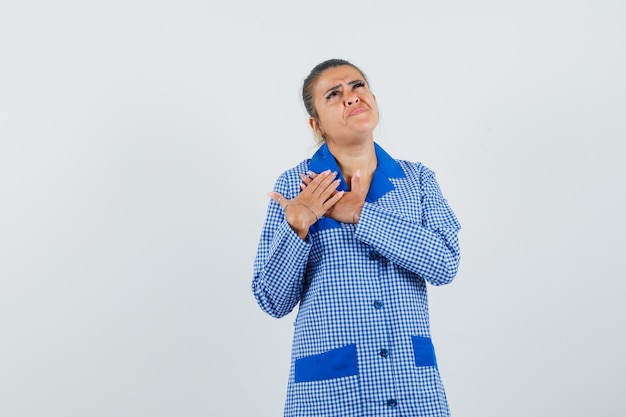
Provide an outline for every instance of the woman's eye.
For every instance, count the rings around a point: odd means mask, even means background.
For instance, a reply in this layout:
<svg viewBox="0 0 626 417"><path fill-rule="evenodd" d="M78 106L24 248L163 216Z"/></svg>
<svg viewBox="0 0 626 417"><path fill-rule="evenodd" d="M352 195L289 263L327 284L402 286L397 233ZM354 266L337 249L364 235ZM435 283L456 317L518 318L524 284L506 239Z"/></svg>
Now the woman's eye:
<svg viewBox="0 0 626 417"><path fill-rule="evenodd" d="M364 87L365 85L365 83L361 81L360 82L356 82L353 86L353 90L354 89L361 87Z"/></svg>
<svg viewBox="0 0 626 417"><path fill-rule="evenodd" d="M333 90L335 91L331 91L328 95L327 93L326 100L328 100L338 95L338 90Z"/></svg>

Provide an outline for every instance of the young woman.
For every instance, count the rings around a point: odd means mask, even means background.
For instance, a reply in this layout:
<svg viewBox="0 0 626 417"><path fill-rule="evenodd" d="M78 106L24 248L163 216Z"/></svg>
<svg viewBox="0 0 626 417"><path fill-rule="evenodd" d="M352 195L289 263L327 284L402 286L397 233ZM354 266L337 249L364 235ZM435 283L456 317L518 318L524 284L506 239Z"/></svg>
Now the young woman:
<svg viewBox="0 0 626 417"><path fill-rule="evenodd" d="M382 416L449 416L448 405L438 369L430 333L426 284L439 285L450 283L456 274L460 257L458 239L459 223L442 195L433 172L420 163L394 159L375 143L373 133L379 119L376 100L362 71L345 60L331 59L316 66L305 80L302 92L311 127L322 143L315 155L282 174L278 179L273 191L254 266L253 292L263 311L278 318L288 315L299 302L292 349L292 363L284 415L293 417Z"/></svg>

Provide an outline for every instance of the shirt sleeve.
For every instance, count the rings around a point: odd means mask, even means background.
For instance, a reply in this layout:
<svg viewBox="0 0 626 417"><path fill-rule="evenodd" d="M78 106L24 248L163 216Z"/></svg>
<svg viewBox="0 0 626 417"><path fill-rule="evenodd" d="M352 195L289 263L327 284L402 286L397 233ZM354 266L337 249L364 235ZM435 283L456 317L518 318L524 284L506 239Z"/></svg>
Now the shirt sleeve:
<svg viewBox="0 0 626 417"><path fill-rule="evenodd" d="M460 224L441 192L434 173L422 165L420 175L420 191L415 198L419 198L422 211L421 223L407 219L376 203L364 203L356 230L356 237L371 247L383 256L398 265L417 274L432 285L442 285L450 283L456 275L460 258L460 249L458 239Z"/></svg>
<svg viewBox="0 0 626 417"><path fill-rule="evenodd" d="M274 317L279 318L289 314L299 302L303 285L303 281L311 245L309 239L303 240L291 229L279 204L271 200L268 207L267 215L262 232L254 265L254 275L252 285L252 291L261 309ZM288 198L292 198L288 185L287 177L284 173L277 181L275 190Z"/></svg>

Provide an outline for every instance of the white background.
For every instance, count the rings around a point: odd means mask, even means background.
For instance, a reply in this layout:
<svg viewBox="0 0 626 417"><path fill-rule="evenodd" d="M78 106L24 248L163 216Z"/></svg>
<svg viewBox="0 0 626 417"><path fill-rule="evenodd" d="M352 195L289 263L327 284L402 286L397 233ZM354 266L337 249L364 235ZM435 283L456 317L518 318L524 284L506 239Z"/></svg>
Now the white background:
<svg viewBox="0 0 626 417"><path fill-rule="evenodd" d="M282 416L289 360L293 315L278 321L262 313L251 294L252 265L270 191L278 174L314 153L314 143L299 96L301 83L313 65L333 57L349 59L367 73L382 112L376 140L394 157L422 162L435 171L443 191L461 222L462 262L454 284L431 290L432 331L452 412L457 417L626 415L624 240L626 136L626 2L621 0L435 1L172 1L123 0L97 1L0 1L0 415L8 417L195 416Z"/></svg>

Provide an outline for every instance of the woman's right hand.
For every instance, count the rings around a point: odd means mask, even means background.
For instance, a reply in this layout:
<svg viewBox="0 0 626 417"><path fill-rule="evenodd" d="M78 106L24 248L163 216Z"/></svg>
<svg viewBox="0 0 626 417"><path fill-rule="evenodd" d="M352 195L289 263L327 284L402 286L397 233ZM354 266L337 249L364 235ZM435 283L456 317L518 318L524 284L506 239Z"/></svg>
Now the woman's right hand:
<svg viewBox="0 0 626 417"><path fill-rule="evenodd" d="M281 205L286 217L287 222L300 238L305 239L311 226L340 200L344 193L343 191L335 192L341 181L336 178L337 173L327 170L315 176L315 177L294 199L288 200L281 194L277 192L269 192L268 196Z"/></svg>

